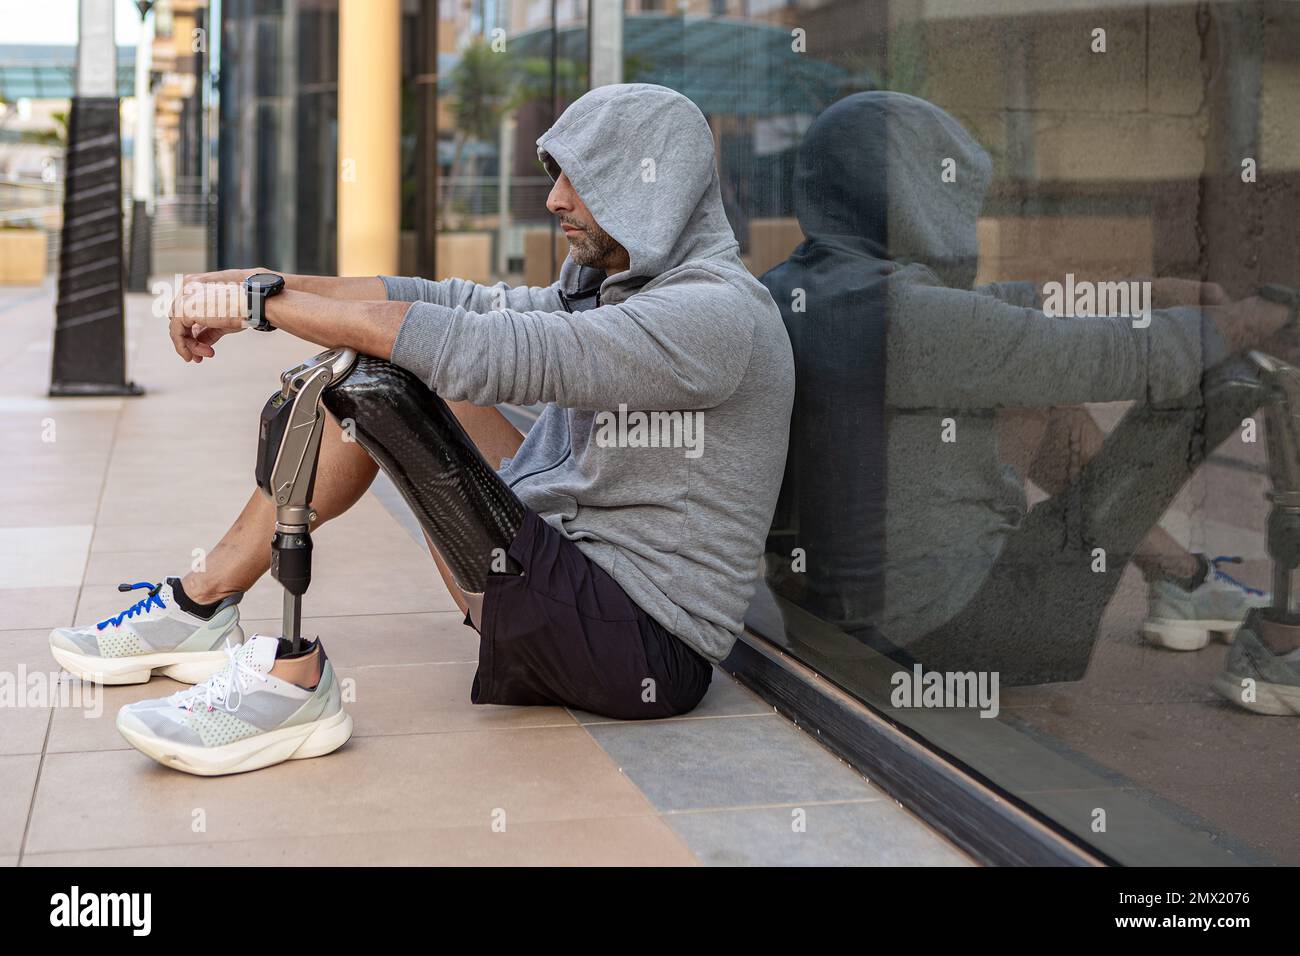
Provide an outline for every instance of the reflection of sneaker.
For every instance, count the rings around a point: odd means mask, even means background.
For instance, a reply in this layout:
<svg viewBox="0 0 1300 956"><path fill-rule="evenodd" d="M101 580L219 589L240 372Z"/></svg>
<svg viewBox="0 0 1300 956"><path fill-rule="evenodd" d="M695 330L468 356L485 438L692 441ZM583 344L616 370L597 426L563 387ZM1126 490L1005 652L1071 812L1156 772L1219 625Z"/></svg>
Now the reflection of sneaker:
<svg viewBox="0 0 1300 956"><path fill-rule="evenodd" d="M171 583L154 584L119 585L119 590L147 589L146 595L129 608L99 623L78 628L56 628L48 638L54 659L69 673L86 681L105 684L130 684L147 682L155 670L180 682L193 683L204 680L225 665L227 658L221 647L228 641L239 644L244 638L236 605L243 595L235 594L221 602L207 620L186 612L175 601Z"/></svg>
<svg viewBox="0 0 1300 956"><path fill-rule="evenodd" d="M1150 610L1141 632L1148 642L1174 650L1191 651L1202 649L1208 644L1213 633L1219 634L1226 642L1231 643L1233 634L1251 609L1268 606L1270 599L1265 592L1247 586L1226 573L1220 565L1227 563L1240 563L1241 558L1217 557L1210 561L1212 572L1200 586L1190 591L1171 581L1159 581L1152 584L1149 591Z"/></svg>
<svg viewBox="0 0 1300 956"><path fill-rule="evenodd" d="M1223 671L1214 681L1214 689L1222 696L1237 705L1255 713L1271 715L1300 715L1300 649L1281 656L1273 654L1256 631L1261 624L1253 614L1239 630L1233 646L1229 651Z"/></svg>
<svg viewBox="0 0 1300 956"><path fill-rule="evenodd" d="M227 666L203 683L166 697L123 706L117 717L117 729L132 746L168 767L199 775L217 775L255 770L287 760L321 756L339 748L352 736L352 718L342 709L340 691L332 668L318 640L304 654L289 657L290 644L276 637L255 635L244 645L226 648ZM311 688L293 682L314 679Z"/></svg>

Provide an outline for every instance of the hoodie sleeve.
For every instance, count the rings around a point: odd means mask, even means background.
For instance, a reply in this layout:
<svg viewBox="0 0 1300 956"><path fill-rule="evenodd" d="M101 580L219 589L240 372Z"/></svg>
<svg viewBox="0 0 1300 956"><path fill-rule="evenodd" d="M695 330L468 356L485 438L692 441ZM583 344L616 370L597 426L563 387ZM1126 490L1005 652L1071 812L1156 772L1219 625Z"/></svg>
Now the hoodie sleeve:
<svg viewBox="0 0 1300 956"><path fill-rule="evenodd" d="M487 312L497 309L538 310L554 310L563 308L558 291L558 283L548 287L508 286L504 282L488 286L457 278L435 281L417 277L380 276L390 301L422 302L479 312Z"/></svg>
<svg viewBox="0 0 1300 956"><path fill-rule="evenodd" d="M991 283L975 287L973 291L979 294L991 296L1003 302L1028 308L1037 308L1041 304L1038 291L1033 283L1021 281L1008 281Z"/></svg>
<svg viewBox="0 0 1300 956"><path fill-rule="evenodd" d="M1127 317L1050 317L1041 311L954 289L915 286L899 291L891 300L887 352L887 393L889 405L899 408L957 408L1036 407L1130 400L1153 404L1171 403L1197 390L1205 370L1228 356L1227 347L1204 309L1182 308L1151 312L1149 327L1136 329Z"/></svg>
<svg viewBox="0 0 1300 956"><path fill-rule="evenodd" d="M719 405L736 389L748 365L753 343L754 319L742 310L723 279L706 273L644 289L624 303L578 312L503 309L483 313L460 306L414 303L409 309L395 341L391 361L415 373L446 400L467 400L477 405L549 403L583 409L613 408L622 403L641 410L703 409Z"/></svg>

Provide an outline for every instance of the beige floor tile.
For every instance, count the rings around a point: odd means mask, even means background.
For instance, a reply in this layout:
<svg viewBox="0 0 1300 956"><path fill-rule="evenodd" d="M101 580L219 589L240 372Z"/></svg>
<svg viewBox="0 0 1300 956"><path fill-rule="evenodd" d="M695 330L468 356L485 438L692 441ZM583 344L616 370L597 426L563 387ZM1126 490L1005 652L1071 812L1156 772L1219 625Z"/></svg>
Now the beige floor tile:
<svg viewBox="0 0 1300 956"><path fill-rule="evenodd" d="M94 752L112 750L131 750L130 746L115 728L116 715L122 706L142 700L165 697L188 686L162 677L156 676L147 683L133 685L103 686L96 685L78 698L71 698L69 702L72 706L56 707L50 726L46 753Z"/></svg>
<svg viewBox="0 0 1300 956"><path fill-rule="evenodd" d="M115 587L119 583L141 581L161 581L165 576L186 573L192 559L189 554L177 551L153 550L96 552L92 550L88 559L82 585Z"/></svg>
<svg viewBox="0 0 1300 956"><path fill-rule="evenodd" d="M41 756L37 754L0 756L0 854L15 854L20 851Z"/></svg>
<svg viewBox="0 0 1300 956"><path fill-rule="evenodd" d="M192 476L181 476L168 483L160 483L156 489L104 490L97 519L105 525L125 526L171 521L190 522L196 514L229 515L232 521L245 504L254 487L251 479L237 484L224 482L204 483L201 489L186 488L193 482Z"/></svg>
<svg viewBox="0 0 1300 956"><path fill-rule="evenodd" d="M89 525L94 523L98 510L97 492L88 493L84 496L75 495L65 496L46 491L32 492L30 496L11 497L0 490L0 527L19 527L27 525L49 525L64 521L75 524ZM41 496L38 500L34 500L37 493Z"/></svg>
<svg viewBox="0 0 1300 956"><path fill-rule="evenodd" d="M137 551L143 546L153 550L173 552L180 557L188 556L193 548L209 549L214 546L234 518L233 514L223 521L222 516L210 516L200 507L195 508L195 520L188 522L158 522L117 525L104 523L98 524L91 546L91 553Z"/></svg>
<svg viewBox="0 0 1300 956"><path fill-rule="evenodd" d="M40 754L50 726L51 710L50 706L34 706L30 704L0 707L0 755ZM0 682L12 679L9 672L0 673Z"/></svg>
<svg viewBox="0 0 1300 956"><path fill-rule="evenodd" d="M47 755L28 837L29 853L280 837L287 833L338 834L456 826L488 826L497 810L504 813L507 825L532 821L648 815L653 809L582 728L552 728L380 737L355 737L342 750L323 758L290 762L253 773L217 778L201 778L168 770L133 750ZM202 810L207 832L194 833L195 810Z"/></svg>
<svg viewBox="0 0 1300 956"><path fill-rule="evenodd" d="M0 527L0 588L77 587L81 582L93 529L90 524L34 527Z"/></svg>
<svg viewBox="0 0 1300 956"><path fill-rule="evenodd" d="M0 666L10 666L20 663L26 663L29 667L36 666L54 665L48 650L48 629L39 628L24 630L0 630Z"/></svg>
<svg viewBox="0 0 1300 956"><path fill-rule="evenodd" d="M4 622L7 628L17 630L69 626L72 622L80 588L76 587L35 587L24 589L0 589L0 621Z"/></svg>
<svg viewBox="0 0 1300 956"><path fill-rule="evenodd" d="M0 631L0 754L40 754L50 725L51 701L57 701L57 684L60 679L72 680L62 674L48 652L48 631ZM32 681L40 682L39 688L33 688Z"/></svg>
<svg viewBox="0 0 1300 956"><path fill-rule="evenodd" d="M26 866L204 866L273 865L312 866L420 865L563 866L698 866L697 859L657 815L564 821L542 821L507 825L505 832L494 832L488 824L427 830L273 839L191 845L154 846L27 855L22 862Z"/></svg>
<svg viewBox="0 0 1300 956"><path fill-rule="evenodd" d="M70 506L97 505L102 486L107 454L87 455L71 455L59 458L48 456L28 457L21 453L11 454L6 450L3 468L0 472L0 493L16 504L35 505L40 504ZM39 523L58 525L85 523L66 519L58 519ZM18 526L36 524L33 520L24 519L13 523ZM0 437L0 448L4 439Z"/></svg>
<svg viewBox="0 0 1300 956"><path fill-rule="evenodd" d="M0 476L0 526L9 527L94 524L102 482L100 469L75 471L71 474L44 468L26 471L19 468L8 469L12 466L6 458L6 472Z"/></svg>
<svg viewBox="0 0 1300 956"><path fill-rule="evenodd" d="M18 857L15 855L0 855L0 867L16 867L18 864Z"/></svg>
<svg viewBox="0 0 1300 956"><path fill-rule="evenodd" d="M470 691L477 665L473 663L444 664L420 664L339 668L337 672L345 691L353 700L345 705L354 718L355 734L369 736L395 734L436 733L546 726L574 726L576 722L566 709L558 707L519 707L471 704Z"/></svg>
<svg viewBox="0 0 1300 956"><path fill-rule="evenodd" d="M25 407L15 407L11 400L0 398L0 430L6 442L6 450L31 461L56 460L68 455L105 454L112 446L118 412L105 409L79 410L73 405L59 403L29 404Z"/></svg>

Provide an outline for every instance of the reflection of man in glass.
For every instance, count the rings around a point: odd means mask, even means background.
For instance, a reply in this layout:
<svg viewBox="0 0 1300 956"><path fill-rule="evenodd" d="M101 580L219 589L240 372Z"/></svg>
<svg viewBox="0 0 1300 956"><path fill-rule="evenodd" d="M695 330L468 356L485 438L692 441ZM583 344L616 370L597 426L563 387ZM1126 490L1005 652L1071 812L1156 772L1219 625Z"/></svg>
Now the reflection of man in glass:
<svg viewBox="0 0 1300 956"><path fill-rule="evenodd" d="M807 240L763 278L785 317L796 356L797 390L786 485L769 547L768 580L776 593L856 636L944 670L997 669L1006 683L1076 679L1086 666L1098 622L1129 560L1138 563L1160 613L1204 631L1210 615L1240 618L1259 598L1222 580L1204 559L1179 547L1155 525L1196 466L1260 401L1243 363L1229 358L1245 348L1274 345L1290 310L1256 298L1210 309L1199 304L1224 300L1218 288L1174 280L1156 281L1149 326L1138 328L1130 317L1053 318L1044 313L1032 284L1006 283L974 288L978 253L976 224L992 174L988 156L952 116L915 96L880 92L850 95L827 109L807 131L796 174L796 210ZM1082 403L1135 401L1120 425L1105 440ZM1051 497L1030 511L1015 459ZM792 566L791 552L806 559L806 572Z"/></svg>

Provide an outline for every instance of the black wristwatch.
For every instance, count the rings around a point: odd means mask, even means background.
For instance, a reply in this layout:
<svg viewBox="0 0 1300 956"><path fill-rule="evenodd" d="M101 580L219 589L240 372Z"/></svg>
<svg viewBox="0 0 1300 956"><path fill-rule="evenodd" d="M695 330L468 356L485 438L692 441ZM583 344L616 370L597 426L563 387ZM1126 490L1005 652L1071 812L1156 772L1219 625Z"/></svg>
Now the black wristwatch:
<svg viewBox="0 0 1300 956"><path fill-rule="evenodd" d="M1264 300L1288 306L1290 310L1290 315L1284 328L1291 328L1295 326L1300 318L1300 292L1293 288L1279 284L1266 284L1257 288L1257 295Z"/></svg>
<svg viewBox="0 0 1300 956"><path fill-rule="evenodd" d="M260 331L271 332L277 328L267 320L265 314L265 304L267 299L280 293L285 288L285 281L282 276L272 273L255 273L244 280L245 297L248 315L244 319L245 327Z"/></svg>

